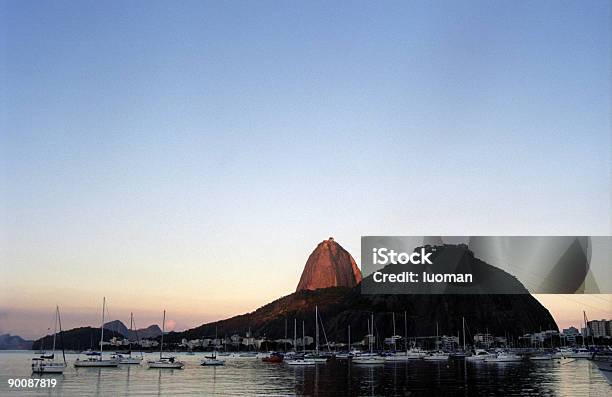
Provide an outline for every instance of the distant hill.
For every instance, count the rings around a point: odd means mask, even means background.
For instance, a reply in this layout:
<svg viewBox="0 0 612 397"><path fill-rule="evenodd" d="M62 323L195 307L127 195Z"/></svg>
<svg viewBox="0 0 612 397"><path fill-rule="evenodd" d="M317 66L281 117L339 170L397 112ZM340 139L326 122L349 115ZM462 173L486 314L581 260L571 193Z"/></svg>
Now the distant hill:
<svg viewBox="0 0 612 397"><path fill-rule="evenodd" d="M88 349L99 350L100 332L100 328L84 327L76 328L59 333L56 339L56 348L61 349L63 345L66 350L74 350L79 351ZM53 341L53 333L37 340L33 342L32 347L33 350L42 350L51 348ZM119 333L105 328L104 337L104 341L110 341L110 338L123 336Z"/></svg>
<svg viewBox="0 0 612 397"><path fill-rule="evenodd" d="M33 342L29 340L26 340L16 335L6 334L2 334L0 337L0 350L27 350L31 349Z"/></svg>
<svg viewBox="0 0 612 397"><path fill-rule="evenodd" d="M63 344L67 350L85 350L90 348L95 350L99 348L100 332L100 328L86 327L81 327L61 332L56 341L60 349ZM120 320L115 320L104 324L104 340L108 341L115 336L119 338L127 338L134 341L137 340L136 333L139 339L151 338L155 338L161 335L161 329L156 324L136 331L130 331ZM53 335L48 335L43 338L34 341L31 348L37 350L42 346L49 348L52 344Z"/></svg>
<svg viewBox="0 0 612 397"><path fill-rule="evenodd" d="M514 286L523 293L511 295L495 294L441 294L437 295L425 294L418 295L398 294L393 295L371 294L361 294L361 284L351 288L339 287L300 290L263 306L256 311L200 326L189 330L169 334L168 341L178 341L182 338L192 339L215 335L215 329L220 336L237 333L243 335L250 329L255 336L264 336L275 339L285 336L285 320L288 325L288 335L292 338L294 319L298 321L297 335L301 336L303 320L307 335L313 336L315 325L314 318L315 306L318 306L328 339L341 342L347 340L347 329L350 324L354 340L364 337L367 332L367 324L370 314L374 313L377 335L391 336L393 331L392 312L396 317L396 333L403 335L403 312L407 311L408 336L435 336L437 324L441 335L456 335L461 326L463 316L471 334L487 330L495 335L522 335L527 332L543 329L557 329L557 325L550 314L514 277L475 258L466 246L440 247L438 254L442 254L445 249L454 257L460 259L462 266L474 267L483 277L489 275L504 284ZM370 282L368 277L363 282Z"/></svg>
<svg viewBox="0 0 612 397"><path fill-rule="evenodd" d="M160 336L162 332L158 325L150 325L149 327L132 331L130 331L122 321L118 320L113 320L113 321L105 323L104 328L113 331L118 332L126 338L133 340L149 338L154 338Z"/></svg>

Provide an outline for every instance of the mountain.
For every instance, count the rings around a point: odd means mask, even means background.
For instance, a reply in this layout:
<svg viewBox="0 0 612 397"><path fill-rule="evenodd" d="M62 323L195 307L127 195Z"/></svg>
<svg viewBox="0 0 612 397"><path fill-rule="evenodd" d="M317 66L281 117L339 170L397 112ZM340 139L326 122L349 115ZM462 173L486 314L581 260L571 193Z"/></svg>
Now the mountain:
<svg viewBox="0 0 612 397"><path fill-rule="evenodd" d="M67 350L73 350L98 349L100 337L100 329L91 327L80 327L63 332L58 336L57 342L60 349L63 343ZM161 335L161 330L158 325L154 325L135 331L131 331L119 320L114 320L104 324L104 340L109 341L112 337L127 338L133 341L140 339L156 338ZM31 349L40 349L40 345L47 348L51 347L53 335L48 335L33 342Z"/></svg>
<svg viewBox="0 0 612 397"><path fill-rule="evenodd" d="M268 304L252 312L201 326L182 332L169 334L168 341L178 341L182 338L193 339L214 335L216 329L219 335L245 334L250 328L254 336L265 336L273 339L285 337L285 320L289 326L288 333L292 337L295 318L298 325L297 334L301 336L303 320L306 327L305 334L313 336L315 327L314 318L315 306L318 306L328 340L346 341L349 324L355 341L367 334L367 321L373 311L377 334L390 337L393 333L391 313L395 313L397 325L396 332L403 335L403 315L406 311L409 336L435 335L437 324L441 335L456 335L461 326L463 316L471 334L487 330L494 335L509 335L518 336L528 332L543 329L557 329L557 325L548 311L520 285L514 277L477 259L465 246L440 246L438 254L442 256L444 249L452 257L460 256L463 266L473 266L482 276L490 275L508 285L513 285L525 293L511 295L497 294L394 294L362 294L361 286L320 288L315 290L303 289ZM370 276L362 282L371 282Z"/></svg>
<svg viewBox="0 0 612 397"><path fill-rule="evenodd" d="M130 334L130 330L124 325L122 321L118 320L114 320L104 324L104 328L113 331L115 331L124 336L127 337L131 336Z"/></svg>
<svg viewBox="0 0 612 397"><path fill-rule="evenodd" d="M144 339L149 338L153 339L161 335L162 331L158 325L152 325L146 328L137 330L138 336L140 339Z"/></svg>
<svg viewBox="0 0 612 397"><path fill-rule="evenodd" d="M331 237L320 243L310 255L307 261L296 289L296 292L303 290L315 290L320 288L337 287L353 287L360 283L362 278L361 273L353 257L339 244Z"/></svg>
<svg viewBox="0 0 612 397"><path fill-rule="evenodd" d="M140 329L134 331L130 331L121 320L114 320L104 324L104 328L107 329L118 332L118 333L131 340L143 339L148 338L154 338L161 335L162 332L158 325L152 325L146 328Z"/></svg>
<svg viewBox="0 0 612 397"><path fill-rule="evenodd" d="M59 333L56 342L57 349L61 349L63 345L68 350L77 350L77 351L89 349L97 350L99 348L100 334L100 328L84 327L80 327ZM51 349L50 348L53 342L53 333L37 340L33 342L32 349L37 350ZM104 341L110 341L111 338L115 337L119 338L123 336L119 333L105 328L104 335Z"/></svg>
<svg viewBox="0 0 612 397"><path fill-rule="evenodd" d="M2 334L0 337L0 350L27 350L31 348L33 342L29 340L25 340L19 336L15 335L7 334Z"/></svg>

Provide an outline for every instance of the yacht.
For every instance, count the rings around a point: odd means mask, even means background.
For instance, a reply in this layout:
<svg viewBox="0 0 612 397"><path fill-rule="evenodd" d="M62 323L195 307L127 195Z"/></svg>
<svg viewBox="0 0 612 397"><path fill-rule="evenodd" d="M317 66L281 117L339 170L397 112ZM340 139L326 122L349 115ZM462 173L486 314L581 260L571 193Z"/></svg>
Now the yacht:
<svg viewBox="0 0 612 397"><path fill-rule="evenodd" d="M160 348L160 355L158 360L148 362L148 368L171 369L183 369L184 363L180 361L175 359L175 357L163 357L163 342L165 330L165 317L166 313L165 309L163 313L162 330Z"/></svg>
<svg viewBox="0 0 612 397"><path fill-rule="evenodd" d="M432 352L428 354L423 357L423 360L430 361L445 361L449 359L449 354L441 351L437 351L439 352Z"/></svg>
<svg viewBox="0 0 612 397"><path fill-rule="evenodd" d="M111 356L111 359L116 359L120 364L124 364L128 365L133 364L140 364L143 358L142 355L142 351L140 357L132 357L131 341L128 336L129 346L128 345L129 351L125 354L115 353L115 355ZM133 323L134 325L133 317L133 313L130 313L130 331L133 331Z"/></svg>
<svg viewBox="0 0 612 397"><path fill-rule="evenodd" d="M201 361L200 365L203 366L223 366L225 363L225 361L217 358L217 356L215 352L210 356L205 356L205 358Z"/></svg>
<svg viewBox="0 0 612 397"><path fill-rule="evenodd" d="M386 358L375 353L364 353L366 354L361 354L352 358L351 362L354 364L364 365L367 364L371 365L374 364L374 365L379 364L384 364Z"/></svg>
<svg viewBox="0 0 612 397"><path fill-rule="evenodd" d="M201 360L200 365L203 366L221 366L225 364L225 360L220 359L218 358L219 354L217 353L216 344L211 355L209 356L205 356L203 360ZM215 340L217 340L217 327L215 327Z"/></svg>
<svg viewBox="0 0 612 397"><path fill-rule="evenodd" d="M215 346L215 348L210 356L205 356L205 358L201 361L200 365L203 366L221 366L225 364L225 360L223 360L218 358L218 354ZM217 330L215 327L215 341L217 338Z"/></svg>
<svg viewBox="0 0 612 397"><path fill-rule="evenodd" d="M39 374L62 374L66 366L66 361L62 342L62 353L63 361L55 361L56 342L58 321L61 335L61 322L58 305L56 308L55 325L54 328L53 343L52 354L48 355L44 354L44 352L38 357L33 358L31 366L32 368L32 373Z"/></svg>
<svg viewBox="0 0 612 397"><path fill-rule="evenodd" d="M131 350L126 357L125 355L118 353L113 354L110 358L115 360L120 364L127 364L125 365L132 364L140 364L142 360L142 358L134 357L131 356Z"/></svg>
<svg viewBox="0 0 612 397"><path fill-rule="evenodd" d="M394 362L395 361L408 361L410 358L407 353L408 352L398 352L386 355L383 357L384 361Z"/></svg>
<svg viewBox="0 0 612 397"><path fill-rule="evenodd" d="M320 318L318 312L318 306L315 306L315 330L316 328L315 337L315 354L310 354L305 356L305 359L310 360L314 360L315 363L326 363L330 357L328 355L324 355L320 354L319 347L319 322ZM329 344L328 347L329 350Z"/></svg>
<svg viewBox="0 0 612 397"><path fill-rule="evenodd" d="M311 365L315 365L317 364L315 360L313 359L307 359L299 356L289 360L285 360L285 362L289 365L294 366Z"/></svg>
<svg viewBox="0 0 612 397"><path fill-rule="evenodd" d="M496 354L490 353L486 350L482 349L476 349L472 355L466 357L465 359L472 362L483 361L487 358L491 358L496 357Z"/></svg>
<svg viewBox="0 0 612 397"><path fill-rule="evenodd" d="M521 356L506 352L501 352L496 355L497 356L492 357L488 357L484 359L484 362L518 362L522 361L522 357Z"/></svg>
<svg viewBox="0 0 612 397"><path fill-rule="evenodd" d="M574 359L581 358L590 358L594 354L586 348L582 346L582 348L575 349L567 353L566 352L565 358L576 358Z"/></svg>
<svg viewBox="0 0 612 397"><path fill-rule="evenodd" d="M102 322L100 328L101 332L100 343L100 349L99 354L88 354L86 359L82 360L78 357L73 366L78 367L117 367L119 362L116 358L106 359L103 358L104 334L105 310L106 312L105 303L105 296L103 299Z"/></svg>
<svg viewBox="0 0 612 397"><path fill-rule="evenodd" d="M554 359L562 359L572 352L572 350L567 348L559 348L561 349L557 349L553 352L552 357Z"/></svg>
<svg viewBox="0 0 612 397"><path fill-rule="evenodd" d="M449 359L449 354L441 351L437 351L433 352L430 352L426 354L423 358L423 360L430 361L444 361ZM436 348L439 348L439 333L438 322L436 322Z"/></svg>
<svg viewBox="0 0 612 397"><path fill-rule="evenodd" d="M374 328L374 323L373 312L371 317L371 321L372 322L368 321L368 333L366 336L368 340L369 349L369 353L364 353L354 356L351 361L353 364L362 365L371 365L384 364L385 360L384 357L379 355L373 351L373 346L374 336L373 332Z"/></svg>
<svg viewBox="0 0 612 397"><path fill-rule="evenodd" d="M274 352L265 357L262 358L262 362L271 363L281 363L284 359L284 355L278 352Z"/></svg>

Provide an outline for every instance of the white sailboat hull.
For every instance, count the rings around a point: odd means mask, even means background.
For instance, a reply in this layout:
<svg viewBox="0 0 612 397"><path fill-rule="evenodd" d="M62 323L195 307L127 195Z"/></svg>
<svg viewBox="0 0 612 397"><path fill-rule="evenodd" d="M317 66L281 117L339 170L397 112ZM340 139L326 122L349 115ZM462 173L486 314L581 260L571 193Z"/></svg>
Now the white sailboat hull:
<svg viewBox="0 0 612 397"><path fill-rule="evenodd" d="M75 367L117 367L119 363L118 361L114 360L79 360L77 359L74 364Z"/></svg>
<svg viewBox="0 0 612 397"><path fill-rule="evenodd" d="M384 359L386 361L392 362L399 361L407 361L411 359L411 357L404 354L405 355L399 355L385 356Z"/></svg>
<svg viewBox="0 0 612 397"><path fill-rule="evenodd" d="M225 364L225 361L223 360L207 358L203 360L202 360L200 365L203 366L221 366Z"/></svg>
<svg viewBox="0 0 612 397"><path fill-rule="evenodd" d="M54 362L50 363L32 364L32 373L39 374L62 374L67 366L63 363L58 363Z"/></svg>
<svg viewBox="0 0 612 397"><path fill-rule="evenodd" d="M446 361L450 358L449 357L448 355L441 354L443 355L425 355L427 356L423 357L423 360L430 361Z"/></svg>
<svg viewBox="0 0 612 397"><path fill-rule="evenodd" d="M384 357L380 356L363 356L361 357L357 356L359 357L355 357L350 361L354 364L384 364L385 360Z"/></svg>
<svg viewBox="0 0 612 397"><path fill-rule="evenodd" d="M316 365L316 363L314 359L299 359L297 360L290 360L284 361L289 365L295 366L304 365Z"/></svg>
<svg viewBox="0 0 612 397"><path fill-rule="evenodd" d="M142 360L138 358L131 358L127 357L129 358L123 358L119 360L119 364L127 364L131 365L136 364L140 364Z"/></svg>
<svg viewBox="0 0 612 397"><path fill-rule="evenodd" d="M507 356L505 357L497 357L487 358L483 361L488 363L490 362L493 363L519 362L523 359L519 356Z"/></svg>
<svg viewBox="0 0 612 397"><path fill-rule="evenodd" d="M151 361L153 362L148 362L148 367L152 369L156 368L165 369L182 369L185 365L181 362L175 362L155 361Z"/></svg>
<svg viewBox="0 0 612 397"><path fill-rule="evenodd" d="M490 358L494 358L497 356L493 355L471 355L473 356L468 356L465 358L467 361L476 362L484 362L485 359Z"/></svg>

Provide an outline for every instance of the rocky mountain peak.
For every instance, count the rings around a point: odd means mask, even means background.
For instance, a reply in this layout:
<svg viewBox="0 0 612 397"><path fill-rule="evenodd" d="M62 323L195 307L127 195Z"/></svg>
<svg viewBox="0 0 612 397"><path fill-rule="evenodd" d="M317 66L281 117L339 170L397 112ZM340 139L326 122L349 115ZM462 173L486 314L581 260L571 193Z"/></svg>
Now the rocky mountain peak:
<svg viewBox="0 0 612 397"><path fill-rule="evenodd" d="M306 263L296 290L296 292L302 290L313 290L321 288L335 287L339 286L344 287L353 287L361 282L362 277L361 273L353 257L339 244L335 241L333 237L321 242L310 255Z"/></svg>

